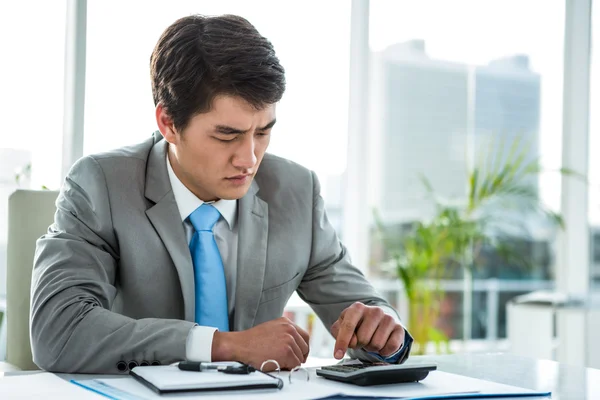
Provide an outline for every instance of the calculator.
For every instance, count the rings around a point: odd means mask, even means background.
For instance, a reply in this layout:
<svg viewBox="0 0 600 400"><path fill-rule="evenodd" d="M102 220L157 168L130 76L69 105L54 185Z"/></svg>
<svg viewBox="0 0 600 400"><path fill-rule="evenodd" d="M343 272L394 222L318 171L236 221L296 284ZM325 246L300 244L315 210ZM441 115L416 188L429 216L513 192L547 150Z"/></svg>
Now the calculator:
<svg viewBox="0 0 600 400"><path fill-rule="evenodd" d="M326 366L320 368L315 371L317 375L327 379L364 386L412 382L417 382L426 378L429 372L437 369L436 365L416 365L377 363L353 363L349 364L341 364Z"/></svg>

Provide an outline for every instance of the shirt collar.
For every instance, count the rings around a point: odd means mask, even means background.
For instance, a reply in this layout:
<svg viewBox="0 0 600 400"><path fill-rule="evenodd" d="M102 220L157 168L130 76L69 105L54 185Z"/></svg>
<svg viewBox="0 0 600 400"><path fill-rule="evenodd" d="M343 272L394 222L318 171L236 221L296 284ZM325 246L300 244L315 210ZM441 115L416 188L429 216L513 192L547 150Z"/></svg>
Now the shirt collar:
<svg viewBox="0 0 600 400"><path fill-rule="evenodd" d="M180 180L173 171L167 152L166 161L169 179L172 188L176 203L178 207L182 222L186 220L190 214L203 204L205 203L194 195ZM234 228L236 222L237 212L237 200L226 200L222 199L211 203L220 213L227 222L230 229Z"/></svg>

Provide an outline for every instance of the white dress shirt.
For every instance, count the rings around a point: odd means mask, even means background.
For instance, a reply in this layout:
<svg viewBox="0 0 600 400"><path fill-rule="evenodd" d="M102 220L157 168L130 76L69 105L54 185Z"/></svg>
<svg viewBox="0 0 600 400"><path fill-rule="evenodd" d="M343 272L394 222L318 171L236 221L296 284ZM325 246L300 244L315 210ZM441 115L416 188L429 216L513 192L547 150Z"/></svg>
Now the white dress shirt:
<svg viewBox="0 0 600 400"><path fill-rule="evenodd" d="M213 228L215 239L223 262L226 284L229 316L231 317L234 307L236 283L238 235L237 216L237 200L219 200L211 204L220 212L221 216ZM190 243L194 232L193 226L187 217L204 203L183 184L175 174L167 156L166 161L169 178L177 206L179 210L188 244ZM204 326L195 326L188 336L186 346L186 356L189 361L211 361L213 335L217 328Z"/></svg>

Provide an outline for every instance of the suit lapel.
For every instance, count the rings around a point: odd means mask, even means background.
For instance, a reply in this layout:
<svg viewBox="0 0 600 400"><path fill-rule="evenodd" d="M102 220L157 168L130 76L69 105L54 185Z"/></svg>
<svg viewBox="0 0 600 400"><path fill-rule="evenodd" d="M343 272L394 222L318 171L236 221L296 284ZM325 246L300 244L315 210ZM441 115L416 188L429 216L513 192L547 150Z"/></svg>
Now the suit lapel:
<svg viewBox="0 0 600 400"><path fill-rule="evenodd" d="M147 164L145 196L156 204L146 211L147 215L170 255L178 274L182 292L184 305L184 316L187 321L195 321L195 296L193 266L191 257L177 205L171 188L166 165L167 141L159 141L161 137L158 131L155 135L155 144L152 149Z"/></svg>
<svg viewBox="0 0 600 400"><path fill-rule="evenodd" d="M268 205L256 195L258 188L258 184L254 181L247 194L239 200L239 221L238 255L237 266L237 280L235 302L234 330L245 330L253 326L262 291L266 266L268 231Z"/></svg>

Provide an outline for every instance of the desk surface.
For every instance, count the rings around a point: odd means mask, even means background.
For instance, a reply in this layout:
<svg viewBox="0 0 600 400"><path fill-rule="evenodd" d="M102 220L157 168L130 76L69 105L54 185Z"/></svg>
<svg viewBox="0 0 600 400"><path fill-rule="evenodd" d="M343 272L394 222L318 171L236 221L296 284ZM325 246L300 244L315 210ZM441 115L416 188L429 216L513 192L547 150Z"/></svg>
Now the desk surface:
<svg viewBox="0 0 600 400"><path fill-rule="evenodd" d="M461 354L438 356L413 356L409 358L409 363L432 363L437 364L439 370L505 384L541 391L552 391L552 400L593 400L600 399L600 370L564 365L557 362L546 360L538 360L507 354L495 353L493 354ZM93 375L79 375L59 374L63 379L87 379L97 377ZM311 366L329 364L330 360L324 360L320 363L318 359L311 362ZM29 372L7 372L6 376L23 374Z"/></svg>
<svg viewBox="0 0 600 400"><path fill-rule="evenodd" d="M439 370L505 384L541 391L552 391L552 400L593 400L600 399L600 369L595 369L571 366L548 360L540 360L499 353L497 354L459 354L443 356L427 356L411 357L412 362L429 362L437 364Z"/></svg>

